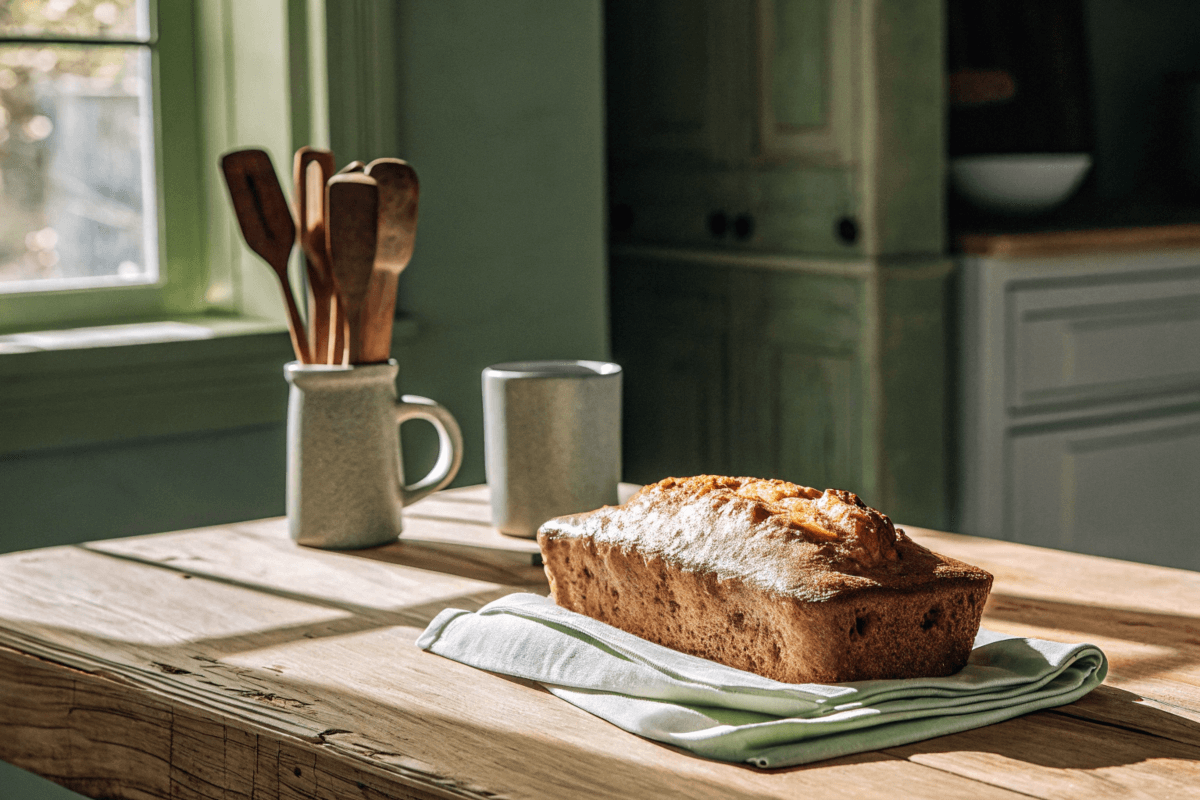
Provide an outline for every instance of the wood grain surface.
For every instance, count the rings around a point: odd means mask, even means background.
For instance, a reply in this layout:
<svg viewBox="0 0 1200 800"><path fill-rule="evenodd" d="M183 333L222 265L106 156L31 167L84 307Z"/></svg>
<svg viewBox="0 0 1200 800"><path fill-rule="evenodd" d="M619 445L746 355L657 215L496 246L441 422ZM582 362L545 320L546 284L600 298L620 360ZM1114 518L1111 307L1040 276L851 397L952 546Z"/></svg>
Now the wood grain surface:
<svg viewBox="0 0 1200 800"><path fill-rule="evenodd" d="M997 576L983 624L1008 633L1097 643L1113 665L1106 685L1070 706L904 747L774 771L707 761L626 733L552 696L536 685L472 669L419 650L412 643L429 620L444 607L474 608L514 590L545 592L544 577L527 553L422 539L351 553L300 548L287 539L284 519L9 554L0 560L0 757L90 796L110 798L206 798L921 797L941 798L1196 797L1200 776L1200 574L910 528L913 538L945 554L985 567ZM450 492L425 505L426 514L449 525L485 494L475 489Z"/></svg>
<svg viewBox="0 0 1200 800"><path fill-rule="evenodd" d="M1003 234L981 233L964 233L957 236L957 248L962 254L989 257L1035 257L1196 247L1200 242L1200 224L1174 224L1139 227L1111 228L1088 230L1072 230Z"/></svg>

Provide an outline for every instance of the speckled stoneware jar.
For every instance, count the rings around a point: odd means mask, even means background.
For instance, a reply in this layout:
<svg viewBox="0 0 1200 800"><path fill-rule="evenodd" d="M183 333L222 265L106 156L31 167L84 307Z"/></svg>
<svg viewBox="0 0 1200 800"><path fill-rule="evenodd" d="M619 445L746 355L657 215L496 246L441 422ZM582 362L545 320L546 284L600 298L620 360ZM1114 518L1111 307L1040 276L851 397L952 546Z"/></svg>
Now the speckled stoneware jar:
<svg viewBox="0 0 1200 800"><path fill-rule="evenodd" d="M555 517L617 504L621 469L621 401L622 371L618 364L590 361L533 361L498 364L485 369L482 374L485 430L485 467L491 495L493 525L507 535L533 538L542 523Z"/></svg>
<svg viewBox="0 0 1200 800"><path fill-rule="evenodd" d="M443 406L425 398L407 395L397 401L395 383L398 367L394 360L381 364L347 366L307 365L294 362L285 365L285 376L290 385L288 416L286 506L291 537L300 544L331 549L353 549L381 545L395 540L402 532L402 509L452 481L462 460L462 436L456 420ZM438 430L440 451L434 467L425 478L413 485L405 485L400 450L399 424L410 419L425 419Z"/></svg>

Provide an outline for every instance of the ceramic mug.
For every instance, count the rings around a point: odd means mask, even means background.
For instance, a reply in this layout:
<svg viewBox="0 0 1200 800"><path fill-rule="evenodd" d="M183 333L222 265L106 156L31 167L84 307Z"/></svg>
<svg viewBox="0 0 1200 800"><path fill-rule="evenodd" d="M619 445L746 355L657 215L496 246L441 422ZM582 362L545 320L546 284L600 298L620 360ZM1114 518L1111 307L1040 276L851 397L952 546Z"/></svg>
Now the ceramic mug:
<svg viewBox="0 0 1200 800"><path fill-rule="evenodd" d="M448 410L430 399L407 395L397 400L395 381L399 365L392 359L388 363L346 366L311 365L295 362L285 365L285 377L290 385L288 414L286 507L291 537L300 544L329 549L368 548L394 541L402 532L402 510L451 482L461 465L463 445L459 426ZM430 473L413 485L405 485L400 448L399 425L412 418L430 421L439 433L439 455Z"/></svg>
<svg viewBox="0 0 1200 800"><path fill-rule="evenodd" d="M614 363L590 361L531 361L496 364L484 370L482 375L485 435L485 469L490 490L493 525L505 534L532 539L543 522L558 516L591 510L618 502L618 485L621 475L621 367Z"/></svg>

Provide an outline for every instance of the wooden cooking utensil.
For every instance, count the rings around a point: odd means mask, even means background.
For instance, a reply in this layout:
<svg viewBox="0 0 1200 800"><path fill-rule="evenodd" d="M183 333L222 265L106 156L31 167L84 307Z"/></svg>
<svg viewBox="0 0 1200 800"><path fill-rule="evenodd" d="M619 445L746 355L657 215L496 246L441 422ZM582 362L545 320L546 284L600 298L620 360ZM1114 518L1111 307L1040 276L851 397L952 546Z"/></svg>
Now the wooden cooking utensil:
<svg viewBox="0 0 1200 800"><path fill-rule="evenodd" d="M368 289L374 264L377 237L378 187L374 179L361 173L335 174L327 183L326 218L327 249L341 311L347 323L349 364L362 363L361 348L361 319L364 299Z"/></svg>
<svg viewBox="0 0 1200 800"><path fill-rule="evenodd" d="M379 205L375 261L362 315L361 352L364 363L385 362L390 357L391 337L394 317L398 277L412 257L417 223L419 183L415 170L402 159L382 158L372 161L364 173L377 181L379 192Z"/></svg>
<svg viewBox="0 0 1200 800"><path fill-rule="evenodd" d="M358 160L348 162L337 174L363 173L366 167L365 163Z"/></svg>
<svg viewBox="0 0 1200 800"><path fill-rule="evenodd" d="M336 307L334 287L328 263L325 230L325 184L334 172L334 157L331 151L302 146L296 153L294 160L294 194L299 242L304 253L309 286L309 332L312 357L316 363L334 363L332 354L336 353L339 364L343 346L331 341L331 328L335 333L334 338L341 339L335 334L342 329L336 322Z"/></svg>
<svg viewBox="0 0 1200 800"><path fill-rule="evenodd" d="M288 275L288 262L296 237L296 230L290 209L268 154L257 148L226 153L221 160L221 166L243 237L250 248L274 270L281 284L289 319L289 331L297 358L303 363L312 363L303 321L296 306Z"/></svg>

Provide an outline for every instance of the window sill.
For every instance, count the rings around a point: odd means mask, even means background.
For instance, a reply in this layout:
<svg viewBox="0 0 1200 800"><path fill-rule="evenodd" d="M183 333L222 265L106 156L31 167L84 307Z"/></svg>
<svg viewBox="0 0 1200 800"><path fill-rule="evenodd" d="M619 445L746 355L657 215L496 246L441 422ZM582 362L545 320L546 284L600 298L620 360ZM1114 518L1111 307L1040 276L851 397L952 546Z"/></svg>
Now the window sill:
<svg viewBox="0 0 1200 800"><path fill-rule="evenodd" d="M150 437L176 436L283 422L286 417L287 390L281 367L293 358L287 332L276 322L246 317L185 317L136 325L0 336L0 458L49 449L97 446ZM410 341L418 334L415 320L397 319L392 342Z"/></svg>

